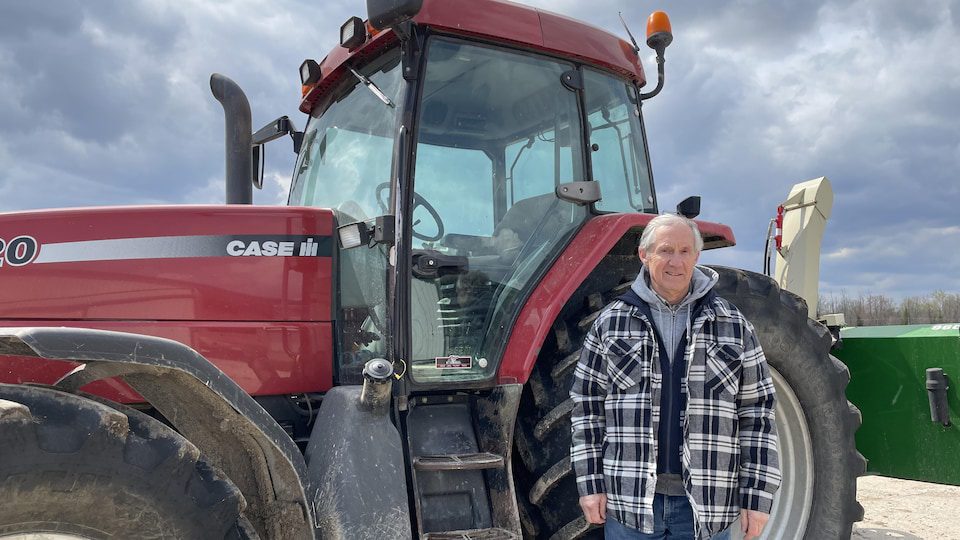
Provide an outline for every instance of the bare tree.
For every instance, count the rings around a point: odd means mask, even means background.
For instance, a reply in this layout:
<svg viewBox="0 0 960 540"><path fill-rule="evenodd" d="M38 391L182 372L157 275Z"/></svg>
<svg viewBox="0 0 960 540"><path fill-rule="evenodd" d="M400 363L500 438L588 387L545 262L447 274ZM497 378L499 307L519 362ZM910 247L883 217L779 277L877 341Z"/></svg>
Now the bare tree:
<svg viewBox="0 0 960 540"><path fill-rule="evenodd" d="M867 326L884 325L953 323L960 322L960 294L936 291L925 296L907 297L898 303L887 296L879 294L861 294L856 297L848 297L843 291L836 295L824 295L820 297L818 313L822 315L830 313L843 313L847 324L851 326Z"/></svg>

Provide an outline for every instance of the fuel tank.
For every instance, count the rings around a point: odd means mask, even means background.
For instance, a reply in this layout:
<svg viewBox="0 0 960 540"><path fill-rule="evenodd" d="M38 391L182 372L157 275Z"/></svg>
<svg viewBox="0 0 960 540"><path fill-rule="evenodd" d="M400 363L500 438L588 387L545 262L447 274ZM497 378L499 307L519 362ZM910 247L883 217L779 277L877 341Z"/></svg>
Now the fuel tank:
<svg viewBox="0 0 960 540"><path fill-rule="evenodd" d="M93 208L0 213L0 326L67 326L137 333L173 339L194 348L254 396L326 391L332 384L332 327L331 276L333 215L329 210L312 208L222 205L218 206L165 206ZM53 382L72 367L68 364L15 358L0 360L0 383ZM120 382L106 381L89 386L88 390L121 401L136 401L138 397Z"/></svg>

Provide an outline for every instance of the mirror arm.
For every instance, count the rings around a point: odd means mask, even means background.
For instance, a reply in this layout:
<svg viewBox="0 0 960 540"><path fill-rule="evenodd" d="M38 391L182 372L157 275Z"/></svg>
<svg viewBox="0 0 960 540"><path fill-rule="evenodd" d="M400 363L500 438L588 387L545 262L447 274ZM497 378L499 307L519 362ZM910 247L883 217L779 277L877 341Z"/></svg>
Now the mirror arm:
<svg viewBox="0 0 960 540"><path fill-rule="evenodd" d="M287 116L283 116L269 123L253 134L252 141L252 146L259 146L288 134L292 137L294 153L299 154L300 148L302 143L303 135L303 131L298 131L292 121Z"/></svg>

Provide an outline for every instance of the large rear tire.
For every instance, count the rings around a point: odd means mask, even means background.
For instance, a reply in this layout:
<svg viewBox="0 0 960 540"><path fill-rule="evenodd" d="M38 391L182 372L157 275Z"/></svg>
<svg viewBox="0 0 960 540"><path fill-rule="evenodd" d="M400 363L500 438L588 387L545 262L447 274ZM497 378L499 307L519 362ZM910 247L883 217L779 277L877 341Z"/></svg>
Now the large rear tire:
<svg viewBox="0 0 960 540"><path fill-rule="evenodd" d="M761 274L715 266L721 278L716 288L718 294L738 307L754 325L768 361L778 393L777 423L780 436L781 466L785 477L763 539L849 539L853 522L862 519L862 509L856 501L856 479L865 470L865 461L855 448L854 434L860 423L859 412L846 400L845 389L850 377L844 365L829 355L831 340L827 330L807 317L805 302ZM569 416L572 405L568 393L583 337L604 305L626 290L628 283L606 293L591 295L584 309L555 325L553 336L546 341L522 398L516 429L515 475L526 537L559 539L602 538L601 530L589 527L580 513L577 492L569 461L570 429Z"/></svg>
<svg viewBox="0 0 960 540"><path fill-rule="evenodd" d="M91 399L46 388L0 384L0 539L45 537L94 539L109 538L247 538L256 535L242 517L245 501L237 488L201 457L197 448L160 422L131 409L113 407Z"/></svg>

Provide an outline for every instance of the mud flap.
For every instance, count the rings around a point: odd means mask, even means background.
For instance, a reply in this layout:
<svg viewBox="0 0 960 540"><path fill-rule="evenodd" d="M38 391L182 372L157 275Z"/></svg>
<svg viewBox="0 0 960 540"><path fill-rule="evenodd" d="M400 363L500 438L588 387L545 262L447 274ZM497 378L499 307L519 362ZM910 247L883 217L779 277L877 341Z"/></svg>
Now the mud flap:
<svg viewBox="0 0 960 540"><path fill-rule="evenodd" d="M410 539L411 527L402 441L399 433L386 412L377 412L360 406L361 386L340 386L332 389L325 395L306 451L310 492L318 524L326 539L372 538L377 540Z"/></svg>

